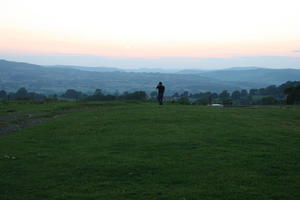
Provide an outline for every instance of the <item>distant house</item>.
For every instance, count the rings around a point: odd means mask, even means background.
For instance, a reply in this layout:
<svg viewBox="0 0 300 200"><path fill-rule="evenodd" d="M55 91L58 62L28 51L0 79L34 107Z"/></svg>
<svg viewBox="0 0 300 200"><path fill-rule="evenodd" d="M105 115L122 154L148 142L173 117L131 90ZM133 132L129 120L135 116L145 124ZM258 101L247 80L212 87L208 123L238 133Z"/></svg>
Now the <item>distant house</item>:
<svg viewBox="0 0 300 200"><path fill-rule="evenodd" d="M223 107L225 105L219 104L211 104L207 106L218 107Z"/></svg>

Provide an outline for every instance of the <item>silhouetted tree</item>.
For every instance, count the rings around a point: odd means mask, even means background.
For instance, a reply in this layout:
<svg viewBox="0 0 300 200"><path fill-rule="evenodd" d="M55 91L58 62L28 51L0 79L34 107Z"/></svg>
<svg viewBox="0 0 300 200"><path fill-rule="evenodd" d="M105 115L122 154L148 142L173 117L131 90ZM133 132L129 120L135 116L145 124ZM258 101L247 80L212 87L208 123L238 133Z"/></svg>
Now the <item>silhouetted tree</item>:
<svg viewBox="0 0 300 200"><path fill-rule="evenodd" d="M78 99L83 99L86 95L79 91L77 91L73 89L69 89L61 96L65 98L80 100Z"/></svg>
<svg viewBox="0 0 300 200"><path fill-rule="evenodd" d="M181 97L180 96L177 92L173 94L172 97L179 98L177 97Z"/></svg>
<svg viewBox="0 0 300 200"><path fill-rule="evenodd" d="M240 91L235 91L231 94L231 98L234 100L239 100L241 96L241 95Z"/></svg>
<svg viewBox="0 0 300 200"><path fill-rule="evenodd" d="M212 100L218 98L218 94L216 93L212 93L211 96Z"/></svg>
<svg viewBox="0 0 300 200"><path fill-rule="evenodd" d="M6 91L2 90L0 92L0 99L6 99L7 98L7 94Z"/></svg>
<svg viewBox="0 0 300 200"><path fill-rule="evenodd" d="M271 96L267 96L269 97L263 97L260 101L259 100L260 104L265 105L271 105L278 104L278 101L275 97Z"/></svg>
<svg viewBox="0 0 300 200"><path fill-rule="evenodd" d="M142 91L137 91L132 93L124 92L124 94L120 96L121 99L130 100L145 100L147 99L147 95L146 92Z"/></svg>
<svg viewBox="0 0 300 200"><path fill-rule="evenodd" d="M287 96L286 101L286 103L292 105L290 104L300 103L300 85L299 85L295 87L286 88L284 92Z"/></svg>
<svg viewBox="0 0 300 200"><path fill-rule="evenodd" d="M193 102L192 104L195 105L206 105L211 104L210 99L205 99L201 98L203 99L199 99Z"/></svg>
<svg viewBox="0 0 300 200"><path fill-rule="evenodd" d="M98 91L96 90L94 94L95 95L89 96L85 99L91 101L112 101L117 99L117 96L108 94L109 95L102 94L98 89Z"/></svg>
<svg viewBox="0 0 300 200"><path fill-rule="evenodd" d="M188 91L184 91L180 96L184 98L188 97L189 96L189 92Z"/></svg>
<svg viewBox="0 0 300 200"><path fill-rule="evenodd" d="M188 97L182 97L180 98L176 101L176 102L183 105L190 105L191 103Z"/></svg>
<svg viewBox="0 0 300 200"><path fill-rule="evenodd" d="M22 87L24 88L21 88L15 93L14 98L19 99L24 99L28 98L28 93L26 89L27 88Z"/></svg>
<svg viewBox="0 0 300 200"><path fill-rule="evenodd" d="M48 98L53 100L57 100L57 94L51 94L53 95L49 95Z"/></svg>
<svg viewBox="0 0 300 200"><path fill-rule="evenodd" d="M248 91L244 89L241 91L240 97L241 95L241 98L249 96L248 95Z"/></svg>
<svg viewBox="0 0 300 200"><path fill-rule="evenodd" d="M30 92L27 94L27 98L29 99L36 100L43 100L47 98L45 95L36 93L34 92Z"/></svg>
<svg viewBox="0 0 300 200"><path fill-rule="evenodd" d="M94 93L94 95L103 95L102 90L100 89L96 89Z"/></svg>
<svg viewBox="0 0 300 200"><path fill-rule="evenodd" d="M274 96L278 96L278 90L276 86L277 85L272 85L267 87L266 86L265 91L266 95Z"/></svg>
<svg viewBox="0 0 300 200"><path fill-rule="evenodd" d="M250 89L249 91L249 95L252 96L257 95L258 90L256 89Z"/></svg>
<svg viewBox="0 0 300 200"><path fill-rule="evenodd" d="M226 100L230 98L230 95L228 91L226 90L225 90L219 94L219 97L222 101Z"/></svg>

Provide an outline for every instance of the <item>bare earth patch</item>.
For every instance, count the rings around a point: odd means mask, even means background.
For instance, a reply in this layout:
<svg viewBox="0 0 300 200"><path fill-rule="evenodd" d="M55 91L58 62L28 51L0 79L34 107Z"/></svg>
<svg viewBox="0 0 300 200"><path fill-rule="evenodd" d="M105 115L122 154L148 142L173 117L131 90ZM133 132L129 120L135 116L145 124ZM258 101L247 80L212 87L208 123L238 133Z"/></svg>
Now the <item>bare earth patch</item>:
<svg viewBox="0 0 300 200"><path fill-rule="evenodd" d="M31 126L50 120L59 116L61 116L70 113L77 112L85 110L85 111L93 109L93 105L89 107L79 108L67 107L60 110L54 114L44 113L34 112L36 113L11 114L3 116L0 117L0 136L7 135L15 131Z"/></svg>
<svg viewBox="0 0 300 200"><path fill-rule="evenodd" d="M44 117L36 118L34 114L30 113L27 114L13 114L1 117L0 120L0 136L6 135L12 132L28 127L33 125L38 124L42 122L47 121L56 117L58 116Z"/></svg>

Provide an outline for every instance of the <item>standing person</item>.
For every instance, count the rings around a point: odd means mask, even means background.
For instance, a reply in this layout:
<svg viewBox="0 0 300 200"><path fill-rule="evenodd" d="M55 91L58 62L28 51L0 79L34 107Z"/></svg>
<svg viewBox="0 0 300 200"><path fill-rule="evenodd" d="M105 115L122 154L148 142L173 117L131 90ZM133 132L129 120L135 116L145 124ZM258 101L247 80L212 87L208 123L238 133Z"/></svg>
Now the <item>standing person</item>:
<svg viewBox="0 0 300 200"><path fill-rule="evenodd" d="M163 86L162 82L159 82L159 83L156 88L158 91L158 93L157 98L160 105L164 104L163 103L163 97L165 89L164 84Z"/></svg>

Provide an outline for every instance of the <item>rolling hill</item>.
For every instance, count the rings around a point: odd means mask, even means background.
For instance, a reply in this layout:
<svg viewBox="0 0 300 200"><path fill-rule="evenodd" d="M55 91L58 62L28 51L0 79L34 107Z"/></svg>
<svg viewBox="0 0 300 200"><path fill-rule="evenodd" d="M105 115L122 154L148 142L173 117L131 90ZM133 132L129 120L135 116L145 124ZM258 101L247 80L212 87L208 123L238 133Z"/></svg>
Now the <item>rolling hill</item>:
<svg viewBox="0 0 300 200"><path fill-rule="evenodd" d="M285 70L262 69L232 70L234 69L212 71L189 74L173 73L163 73L129 72L121 71L116 68L94 68L90 67L86 68L78 66L73 67L63 66L55 66L49 67L19 62L13 62L4 60L0 60L0 88L9 91L14 91L21 87L25 87L32 91L46 93L58 93L63 92L67 89L74 89L86 92L92 92L98 88L110 93L119 92L143 90L147 92L153 91L158 81L164 82L167 88L167 94L171 94L178 92L188 91L193 93L203 91L209 91L220 92L224 90L230 90L228 91L264 87L273 84L280 84L289 80L300 80L300 70L284 69Z"/></svg>
<svg viewBox="0 0 300 200"><path fill-rule="evenodd" d="M209 78L213 78L225 81L242 82L254 82L260 85L270 85L274 84L277 85L287 81L296 81L300 80L300 69L274 69L254 67L237 67L221 70L208 71L188 70L184 70L177 73L184 74L197 74L201 76Z"/></svg>

